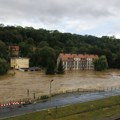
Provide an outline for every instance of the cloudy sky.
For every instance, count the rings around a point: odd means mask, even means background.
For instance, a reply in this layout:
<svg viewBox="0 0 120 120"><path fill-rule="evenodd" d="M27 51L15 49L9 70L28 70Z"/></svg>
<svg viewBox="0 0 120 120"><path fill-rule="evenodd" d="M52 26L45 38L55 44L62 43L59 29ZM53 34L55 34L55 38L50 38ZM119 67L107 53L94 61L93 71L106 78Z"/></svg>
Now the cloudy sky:
<svg viewBox="0 0 120 120"><path fill-rule="evenodd" d="M31 26L37 28L43 28L51 30L55 30L56 29L62 32L68 32L80 34L84 35L86 34L98 36L111 35L109 36L114 35L118 38L119 37L120 39L120 0L0 0L0 23L2 23L6 25L12 25Z"/></svg>

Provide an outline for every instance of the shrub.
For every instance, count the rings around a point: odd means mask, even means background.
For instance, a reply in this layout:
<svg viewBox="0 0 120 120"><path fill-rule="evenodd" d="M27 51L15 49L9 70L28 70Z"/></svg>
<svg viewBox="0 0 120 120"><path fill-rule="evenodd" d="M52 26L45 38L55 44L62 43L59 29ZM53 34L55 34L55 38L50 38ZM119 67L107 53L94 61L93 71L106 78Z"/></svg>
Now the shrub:
<svg viewBox="0 0 120 120"><path fill-rule="evenodd" d="M44 100L49 98L49 96L48 95L44 95L39 98L42 100Z"/></svg>

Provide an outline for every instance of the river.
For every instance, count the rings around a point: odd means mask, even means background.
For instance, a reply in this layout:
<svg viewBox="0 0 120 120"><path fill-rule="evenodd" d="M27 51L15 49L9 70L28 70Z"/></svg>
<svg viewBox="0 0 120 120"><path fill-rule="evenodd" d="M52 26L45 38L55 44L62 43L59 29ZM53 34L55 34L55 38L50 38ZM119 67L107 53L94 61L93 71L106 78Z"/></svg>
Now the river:
<svg viewBox="0 0 120 120"><path fill-rule="evenodd" d="M13 76L10 74L4 76L0 76L0 102L6 102L14 100L26 98L27 96L27 90L28 88L30 92L30 96L32 99L34 93L37 95L35 96L40 96L42 95L49 94L50 90L50 80L53 80L52 84L51 82L52 93L57 93L62 91L78 89L79 88L86 89L111 88L111 87L118 88L120 87L120 70L108 70L103 72L89 71L67 71L66 74L62 75L45 75L44 72L41 71L37 72L26 72L16 71L16 74Z"/></svg>

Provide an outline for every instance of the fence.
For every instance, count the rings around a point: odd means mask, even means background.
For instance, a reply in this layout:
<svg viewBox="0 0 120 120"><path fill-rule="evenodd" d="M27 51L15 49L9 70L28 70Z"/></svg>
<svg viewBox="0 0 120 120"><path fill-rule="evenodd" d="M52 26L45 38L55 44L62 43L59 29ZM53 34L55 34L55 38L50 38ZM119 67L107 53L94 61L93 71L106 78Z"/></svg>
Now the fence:
<svg viewBox="0 0 120 120"><path fill-rule="evenodd" d="M40 96L36 94L40 94L38 93L30 93L33 94L33 98L30 98L28 94L27 92L27 98L16 100L5 103L0 103L0 108L12 106L21 105L29 104L37 102L42 102L48 100L49 98L49 97L53 96L51 97L63 94L86 94L90 93L103 92L108 92L106 91L111 92L115 90L120 90L120 86L115 87L117 86L113 87L104 87L106 88L102 87L93 89L90 89L92 88L86 89L81 88L68 90L64 90L54 93L54 92L50 95L52 96L46 95L44 95Z"/></svg>

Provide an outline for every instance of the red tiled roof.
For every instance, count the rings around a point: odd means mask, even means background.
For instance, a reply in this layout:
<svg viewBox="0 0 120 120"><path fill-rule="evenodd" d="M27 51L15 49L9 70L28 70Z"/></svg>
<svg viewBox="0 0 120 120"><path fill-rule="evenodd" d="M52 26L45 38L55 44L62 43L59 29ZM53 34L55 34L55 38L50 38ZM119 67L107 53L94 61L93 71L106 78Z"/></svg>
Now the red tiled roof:
<svg viewBox="0 0 120 120"><path fill-rule="evenodd" d="M59 57L63 60L64 60L64 61L68 59L81 58L94 58L92 59L98 58L98 55L86 54L72 54L60 53Z"/></svg>
<svg viewBox="0 0 120 120"><path fill-rule="evenodd" d="M20 47L18 46L9 46L9 49L12 49L10 50L15 49L17 51L21 50L20 49Z"/></svg>

